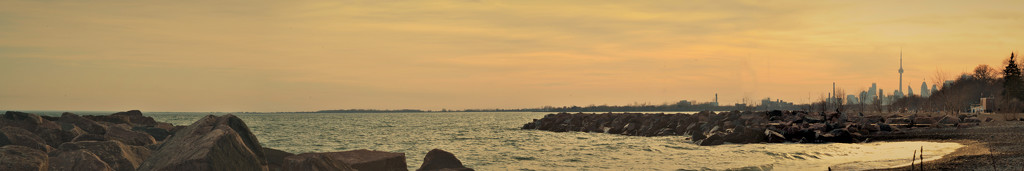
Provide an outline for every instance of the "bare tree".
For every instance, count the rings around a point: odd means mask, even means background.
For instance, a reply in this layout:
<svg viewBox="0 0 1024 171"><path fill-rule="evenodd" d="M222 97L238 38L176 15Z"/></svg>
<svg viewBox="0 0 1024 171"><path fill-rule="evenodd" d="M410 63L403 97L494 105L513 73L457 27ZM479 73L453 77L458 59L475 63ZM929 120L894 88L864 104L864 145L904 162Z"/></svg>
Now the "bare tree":
<svg viewBox="0 0 1024 171"><path fill-rule="evenodd" d="M998 77L999 77L999 74L997 70L985 64L982 64L977 66L974 70L973 76L976 78L987 80L993 80Z"/></svg>

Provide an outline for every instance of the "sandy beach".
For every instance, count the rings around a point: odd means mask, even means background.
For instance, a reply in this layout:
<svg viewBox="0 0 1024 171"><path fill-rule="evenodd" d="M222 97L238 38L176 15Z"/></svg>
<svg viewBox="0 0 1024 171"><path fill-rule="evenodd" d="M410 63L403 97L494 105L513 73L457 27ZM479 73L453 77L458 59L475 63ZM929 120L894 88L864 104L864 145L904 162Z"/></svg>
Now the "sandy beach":
<svg viewBox="0 0 1024 171"><path fill-rule="evenodd" d="M924 170L1024 170L1024 143L1024 122L1018 121L1004 121L1000 115L987 115L995 120L991 122L987 122L974 126L963 126L955 128L922 128L904 129L904 133L871 136L872 141L922 141L945 142L957 142L966 146L937 160L929 161L924 163ZM901 167L881 170L911 170L910 166ZM920 169L919 163L914 169ZM895 154L909 156L912 154Z"/></svg>

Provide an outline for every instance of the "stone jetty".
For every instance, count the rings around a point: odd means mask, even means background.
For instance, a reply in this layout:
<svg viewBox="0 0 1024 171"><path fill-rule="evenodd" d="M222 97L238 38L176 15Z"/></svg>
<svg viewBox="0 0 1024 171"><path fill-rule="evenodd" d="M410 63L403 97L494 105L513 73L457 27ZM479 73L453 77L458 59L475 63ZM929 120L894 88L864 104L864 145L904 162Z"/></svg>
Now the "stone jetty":
<svg viewBox="0 0 1024 171"><path fill-rule="evenodd" d="M213 170L303 170L338 171L362 170L407 171L404 153L358 150L335 152L294 154L261 146L258 139L241 119L231 114L219 116L209 115L188 126L175 126L169 123L158 122L136 110L106 115L91 115L81 116L71 113L64 113L59 117L41 116L29 113L9 111L0 116L0 170L36 170L40 171L75 170L121 171L180 170L202 171ZM435 149L428 154L421 170L473 170L465 167L450 153Z"/></svg>
<svg viewBox="0 0 1024 171"><path fill-rule="evenodd" d="M980 121L976 116L964 115L935 117L907 114L895 114L887 116L864 116L860 114L852 115L840 113L812 113L801 111L782 111L777 110L756 112L746 111L735 111L718 113L707 111L691 114L674 114L610 113L597 114L593 113L564 113L550 114L523 125L522 129L532 129L559 132L587 132L617 134L633 136L689 136L693 143L704 146L728 143L740 144L749 143L781 143L785 142L812 143L838 142L843 143L863 142L868 140L867 135L901 133L901 128L918 127L951 127L977 125Z"/></svg>

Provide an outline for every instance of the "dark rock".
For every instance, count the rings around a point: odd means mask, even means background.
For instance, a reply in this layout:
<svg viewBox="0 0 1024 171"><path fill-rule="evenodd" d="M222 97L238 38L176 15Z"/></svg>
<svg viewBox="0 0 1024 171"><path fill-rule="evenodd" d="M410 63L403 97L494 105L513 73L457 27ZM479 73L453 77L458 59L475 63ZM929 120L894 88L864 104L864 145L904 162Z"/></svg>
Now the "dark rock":
<svg viewBox="0 0 1024 171"><path fill-rule="evenodd" d="M0 170L11 171L43 171L48 169L48 157L44 151L24 146L16 145L7 145L0 148Z"/></svg>
<svg viewBox="0 0 1024 171"><path fill-rule="evenodd" d="M147 148L139 146L132 146L116 141L110 140L112 141L84 141L64 143L58 148L62 152L84 150L96 155L104 162L115 170L122 171L132 171L136 170L144 160L150 157L151 151Z"/></svg>
<svg viewBox="0 0 1024 171"><path fill-rule="evenodd" d="M49 170L52 171L77 170L86 171L84 170L93 171L114 171L112 167L97 156L87 150L79 149L80 150L65 151L59 152L49 158Z"/></svg>
<svg viewBox="0 0 1024 171"><path fill-rule="evenodd" d="M220 117L209 115L197 121L186 128L178 131L171 137L165 140L160 148L138 168L142 170L268 170L267 162L261 145L243 121L234 115L228 114Z"/></svg>
<svg viewBox="0 0 1024 171"><path fill-rule="evenodd" d="M0 146L13 145L18 145L32 148L47 152L51 150L51 146L47 145L44 140L39 137L31 132L28 131L21 128L7 126L0 129Z"/></svg>
<svg viewBox="0 0 1024 171"><path fill-rule="evenodd" d="M73 124L67 123L60 123L62 133L61 140L63 142L68 142L72 140L73 138L84 134L88 134L88 132Z"/></svg>
<svg viewBox="0 0 1024 171"><path fill-rule="evenodd" d="M51 121L55 121L59 120L59 117L48 116L44 115L41 115L39 116L45 120Z"/></svg>
<svg viewBox="0 0 1024 171"><path fill-rule="evenodd" d="M66 131L59 126L55 127L51 127L47 126L48 127L39 127L33 132L41 138L49 145L55 147L65 142L71 141L75 137L81 134L85 131L75 131L76 128L72 127Z"/></svg>
<svg viewBox="0 0 1024 171"><path fill-rule="evenodd" d="M142 126L144 127L134 127L133 126L132 131L143 132L150 135L153 138L157 141L162 141L166 138L171 135L170 131L167 130L162 128L152 127L148 127Z"/></svg>
<svg viewBox="0 0 1024 171"><path fill-rule="evenodd" d="M156 143L156 141L153 137L146 133L129 130L118 126L113 126L115 127L110 127L105 135L110 139L117 140L129 145L143 146Z"/></svg>
<svg viewBox="0 0 1024 171"><path fill-rule="evenodd" d="M695 132L691 135L691 139L695 142L697 142L703 140L707 138L707 135L705 133L701 132Z"/></svg>
<svg viewBox="0 0 1024 171"><path fill-rule="evenodd" d="M766 142L771 143L782 143L786 141L786 137L782 134L774 130L767 129L764 133L766 137Z"/></svg>
<svg viewBox="0 0 1024 171"><path fill-rule="evenodd" d="M268 167L270 171L279 171L283 170L284 163L284 159L289 156L293 156L294 154L279 150L275 149L267 148L263 148L268 163Z"/></svg>
<svg viewBox="0 0 1024 171"><path fill-rule="evenodd" d="M536 129L539 121L538 119L534 119L533 122L532 122L525 124L524 125L524 126L520 128L523 129Z"/></svg>
<svg viewBox="0 0 1024 171"><path fill-rule="evenodd" d="M7 111L0 120L0 125L5 126L9 126L21 128L29 131L41 138L50 146L57 146L61 143L63 143L65 139L69 140L74 137L61 130L61 126L52 121L46 120L37 115L33 114L13 111Z"/></svg>
<svg viewBox="0 0 1024 171"><path fill-rule="evenodd" d="M841 129L834 129L828 132L828 133L822 136L826 138L825 140L832 142L849 143L855 142L854 138L850 131L843 128L839 128Z"/></svg>
<svg viewBox="0 0 1024 171"><path fill-rule="evenodd" d="M173 128L169 130L172 136L177 133L177 131L181 130L187 127L188 126L173 126Z"/></svg>
<svg viewBox="0 0 1024 171"><path fill-rule="evenodd" d="M305 153L287 157L286 156L284 170L363 170L386 171L403 171L408 170L405 161L405 153L397 153L363 150L353 150L353 151L318 153Z"/></svg>
<svg viewBox="0 0 1024 171"><path fill-rule="evenodd" d="M748 127L736 127L732 133L728 134L723 138L725 142L736 143L753 143L764 142L766 137L765 133L765 129L752 128Z"/></svg>
<svg viewBox="0 0 1024 171"><path fill-rule="evenodd" d="M104 125L97 122L80 116L72 113L63 113L58 122L68 123L72 124L89 133L96 134L101 134L101 135L106 133L107 127Z"/></svg>
<svg viewBox="0 0 1024 171"><path fill-rule="evenodd" d="M113 116L124 118L126 118L128 122L132 125L151 126L149 127L156 126L158 123L153 118L145 116L138 110L131 110L129 111L124 112L120 112L110 115Z"/></svg>
<svg viewBox="0 0 1024 171"><path fill-rule="evenodd" d="M467 168L458 160L454 154L438 149L434 149L429 151L424 158L423 163L417 171L425 171L446 170L471 171L474 169Z"/></svg>
<svg viewBox="0 0 1024 171"><path fill-rule="evenodd" d="M44 119L34 114L15 111L7 111L3 116L2 118L8 120L16 121L20 121L29 124L37 125L42 124Z"/></svg>
<svg viewBox="0 0 1024 171"><path fill-rule="evenodd" d="M894 131L894 128L889 125L890 124L884 123L878 123L877 126L879 127L880 131L887 131L889 132Z"/></svg>
<svg viewBox="0 0 1024 171"><path fill-rule="evenodd" d="M102 123L104 122L112 124L131 124L130 120L127 116L121 115L116 116L112 115L85 115L81 117L83 117L88 119L91 120Z"/></svg>

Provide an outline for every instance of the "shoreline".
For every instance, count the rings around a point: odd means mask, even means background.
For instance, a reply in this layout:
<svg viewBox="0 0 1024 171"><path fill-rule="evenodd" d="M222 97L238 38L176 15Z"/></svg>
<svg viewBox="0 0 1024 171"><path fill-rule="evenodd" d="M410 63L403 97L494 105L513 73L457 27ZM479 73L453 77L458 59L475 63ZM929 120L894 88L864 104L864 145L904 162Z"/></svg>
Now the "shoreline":
<svg viewBox="0 0 1024 171"><path fill-rule="evenodd" d="M1024 169L1024 145L1019 144L1024 136L1024 123L1016 121L1008 121L1006 122L995 122L962 128L938 128L905 130L903 134L876 135L872 137L873 141L895 142L912 141L945 142L953 142L965 145L952 153L945 155L938 159L923 162L924 170L1017 170ZM911 170L911 165L901 165L896 167L871 170ZM914 165L914 169L920 169L921 162Z"/></svg>

